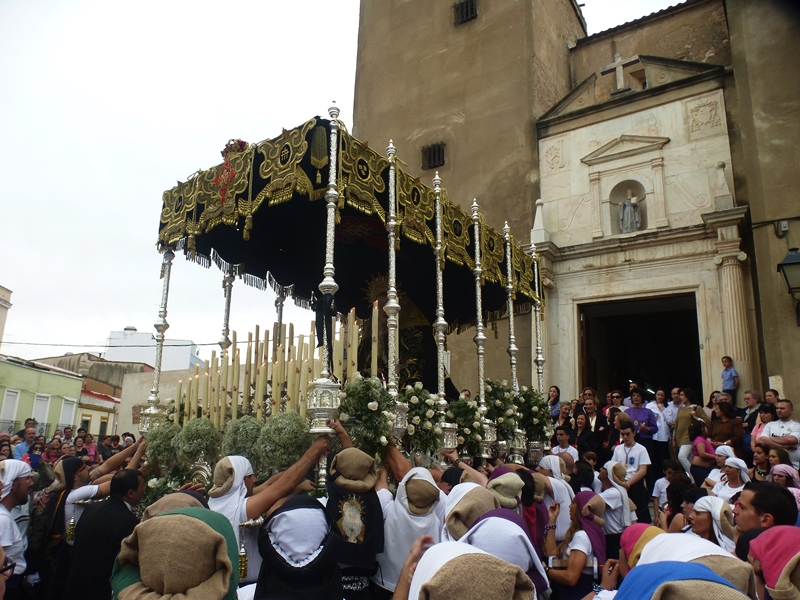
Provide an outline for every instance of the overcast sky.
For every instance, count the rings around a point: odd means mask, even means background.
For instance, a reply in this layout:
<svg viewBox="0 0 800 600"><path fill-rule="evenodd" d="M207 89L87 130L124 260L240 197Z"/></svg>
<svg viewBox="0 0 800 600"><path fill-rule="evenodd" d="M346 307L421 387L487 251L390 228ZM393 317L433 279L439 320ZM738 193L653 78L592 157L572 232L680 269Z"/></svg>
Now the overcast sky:
<svg viewBox="0 0 800 600"><path fill-rule="evenodd" d="M124 3L105 0L1 0L0 5L0 166L3 176L0 228L0 284L14 291L1 352L27 358L59 355L69 351L101 351L109 332L130 325L151 332L161 296L160 257L155 248L162 192L198 169L217 165L224 142L233 137L257 143L325 112L333 99L341 106L341 117L351 128L359 4L358 0L229 0L225 2L153 0ZM188 263L180 255L175 259L169 305L167 336L211 344L220 338L223 304L220 271ZM584 0L584 14L591 34L640 17L672 4L664 0ZM256 323L270 327L274 319L274 296L237 283L234 290L231 326L244 336ZM286 315L305 333L310 313L291 306ZM200 355L207 359L211 347L205 346Z"/></svg>

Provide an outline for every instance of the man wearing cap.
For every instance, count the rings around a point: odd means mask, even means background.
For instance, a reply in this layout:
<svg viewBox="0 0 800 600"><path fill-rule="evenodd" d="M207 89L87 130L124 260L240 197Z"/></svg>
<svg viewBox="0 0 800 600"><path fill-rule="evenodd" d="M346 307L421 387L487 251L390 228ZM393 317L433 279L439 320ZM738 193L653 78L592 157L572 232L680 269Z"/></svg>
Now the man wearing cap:
<svg viewBox="0 0 800 600"><path fill-rule="evenodd" d="M32 471L26 463L17 460L9 459L0 463L0 468L2 472L2 491L0 491L0 543L7 557L16 564L12 574L6 583L6 593L4 598L13 600L26 597L22 587L23 576L27 566L24 556L25 545L21 534L10 512L15 506L29 502L28 492L33 485Z"/></svg>

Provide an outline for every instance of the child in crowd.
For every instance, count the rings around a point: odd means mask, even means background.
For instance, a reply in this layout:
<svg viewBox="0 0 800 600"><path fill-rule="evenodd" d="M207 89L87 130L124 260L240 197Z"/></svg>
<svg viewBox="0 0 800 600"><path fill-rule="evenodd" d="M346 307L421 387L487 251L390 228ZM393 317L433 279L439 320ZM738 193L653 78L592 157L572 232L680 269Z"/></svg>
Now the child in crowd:
<svg viewBox="0 0 800 600"><path fill-rule="evenodd" d="M665 509L668 503L667 492L667 488L672 481L674 474L683 474L684 470L678 461L673 459L665 459L662 464L664 476L655 482L652 493L653 514L658 516L659 508Z"/></svg>

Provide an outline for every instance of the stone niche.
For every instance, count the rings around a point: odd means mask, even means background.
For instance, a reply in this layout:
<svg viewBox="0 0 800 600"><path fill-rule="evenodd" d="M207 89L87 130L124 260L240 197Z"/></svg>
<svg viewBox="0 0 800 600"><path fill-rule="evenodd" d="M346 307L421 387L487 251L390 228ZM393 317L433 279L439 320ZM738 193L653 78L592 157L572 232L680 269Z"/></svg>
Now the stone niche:
<svg viewBox="0 0 800 600"><path fill-rule="evenodd" d="M616 235L624 233L634 233L632 232L622 232L619 215L621 205L623 205L628 198L636 198L637 202L639 221L639 226L636 231L643 231L648 228L647 209L647 193L644 186L638 181L631 179L627 179L614 186L609 193L608 204L608 215L610 230L612 235Z"/></svg>

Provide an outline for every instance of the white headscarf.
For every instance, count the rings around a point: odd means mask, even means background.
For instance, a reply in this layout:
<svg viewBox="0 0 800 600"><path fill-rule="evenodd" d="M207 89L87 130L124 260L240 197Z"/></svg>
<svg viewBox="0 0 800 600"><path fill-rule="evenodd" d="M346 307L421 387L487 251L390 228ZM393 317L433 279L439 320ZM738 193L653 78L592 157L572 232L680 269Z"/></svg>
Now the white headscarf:
<svg viewBox="0 0 800 600"><path fill-rule="evenodd" d="M743 460L734 457L726 458L725 465L737 468L740 472L740 478L742 483L748 483L750 480L748 473L748 468L746 464Z"/></svg>
<svg viewBox="0 0 800 600"><path fill-rule="evenodd" d="M695 512L706 512L711 515L713 524L713 530L720 547L730 553L735 551L735 541L725 533L722 520L725 511L731 512L730 505L725 501L720 498L712 496L707 496L698 499L694 506ZM733 527L731 514L731 523L724 523L732 533Z"/></svg>
<svg viewBox="0 0 800 600"><path fill-rule="evenodd" d="M687 562L707 556L724 556L730 558L730 554L717 545L710 541L695 535L687 535L683 533L667 533L655 536L644 546L637 565L649 564L667 561Z"/></svg>
<svg viewBox="0 0 800 600"><path fill-rule="evenodd" d="M436 500L431 506L427 514L421 515L414 514L409 510L406 485L412 478L420 479L428 482L435 488L436 484L428 469L418 467L410 470L399 484L394 502L384 512L384 538L392 542L384 544L384 552L376 556L380 567L378 573L372 579L381 586L390 591L394 591L405 561L414 542L422 535L429 535L433 537L434 543L438 543L440 538L441 523L435 512ZM453 488L452 494L468 484L460 484Z"/></svg>
<svg viewBox="0 0 800 600"><path fill-rule="evenodd" d="M611 484L620 494L622 498L623 514L623 523L625 527L631 526L631 511L629 499L627 492L627 489L616 482L613 476L613 467L618 464L616 461L609 461L604 464L603 468L607 471L608 479Z"/></svg>
<svg viewBox="0 0 800 600"><path fill-rule="evenodd" d="M444 541L433 546L426 551L418 563L413 576L408 597L415 600L419 598L422 586L434 577L441 567L451 560L466 554L488 554L483 551L468 544L452 541ZM457 489L466 484L461 484L452 489Z"/></svg>
<svg viewBox="0 0 800 600"><path fill-rule="evenodd" d="M460 539L458 543L465 543L484 551L507 562L520 566L527 573L534 566L546 583L549 581L528 536L518 525L511 521L498 517L489 517L479 522Z"/></svg>
<svg viewBox="0 0 800 600"><path fill-rule="evenodd" d="M3 488L0 494L0 500L5 499L12 489L14 481L18 478L30 476L32 472L30 466L23 461L10 459L1 462L3 466L2 473L2 478Z"/></svg>
<svg viewBox="0 0 800 600"><path fill-rule="evenodd" d="M300 508L280 513L270 520L268 527L268 533L273 546L289 563L296 567L301 567L310 562L322 551L322 544L330 529L323 510L311 508Z"/></svg>
<svg viewBox="0 0 800 600"><path fill-rule="evenodd" d="M731 458L735 458L735 454L732 447L728 446L718 446L715 451L715 455L723 455Z"/></svg>
<svg viewBox="0 0 800 600"><path fill-rule="evenodd" d="M564 481L564 476L561 471L560 460L558 456L554 455L547 455L540 460L539 464L542 468L550 470L553 474L552 477L556 479Z"/></svg>
<svg viewBox="0 0 800 600"><path fill-rule="evenodd" d="M477 484L472 482L465 482L453 487L448 495L445 503L444 522L442 526L440 538L442 542L451 541L456 541L450 534L447 528L447 517L450 513L463 498L468 493L474 489L481 487Z"/></svg>

